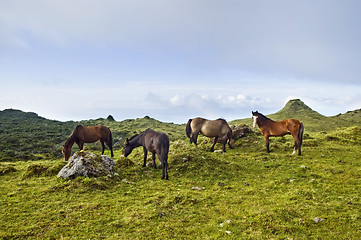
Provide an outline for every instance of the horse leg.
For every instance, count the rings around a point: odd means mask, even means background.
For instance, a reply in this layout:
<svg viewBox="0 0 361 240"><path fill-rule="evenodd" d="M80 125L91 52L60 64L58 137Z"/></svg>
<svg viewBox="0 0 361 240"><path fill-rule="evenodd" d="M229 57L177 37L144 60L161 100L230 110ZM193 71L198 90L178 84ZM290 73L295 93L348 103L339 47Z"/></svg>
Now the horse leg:
<svg viewBox="0 0 361 240"><path fill-rule="evenodd" d="M144 163L142 167L146 167L147 151L148 150L144 147L143 146L144 154Z"/></svg>
<svg viewBox="0 0 361 240"><path fill-rule="evenodd" d="M111 152L111 157L114 157L113 151L113 147L111 143L111 141L107 141L105 142L106 144L109 148Z"/></svg>
<svg viewBox="0 0 361 240"><path fill-rule="evenodd" d="M269 135L265 136L266 145L266 149L267 153L270 153L269 144L269 136L267 136Z"/></svg>
<svg viewBox="0 0 361 240"><path fill-rule="evenodd" d="M156 168L156 160L155 162L156 158L156 155L154 151L152 154L152 157L155 170ZM159 156L158 155L158 157L159 157Z"/></svg>
<svg viewBox="0 0 361 240"><path fill-rule="evenodd" d="M162 175L161 179L167 178L165 179L168 180L169 180L168 171L167 172L168 165L167 160L168 156L164 154L159 154L158 157L161 163L162 167Z"/></svg>
<svg viewBox="0 0 361 240"><path fill-rule="evenodd" d="M210 152L214 152L214 147L217 142L218 138L219 137L215 137L214 142L210 150L212 151Z"/></svg>
<svg viewBox="0 0 361 240"><path fill-rule="evenodd" d="M294 134L292 134L292 135L294 139L294 147L292 155L293 155L295 154L297 149L299 149L299 156L300 154L300 149L298 136Z"/></svg>
<svg viewBox="0 0 361 240"><path fill-rule="evenodd" d="M104 141L100 140L100 141L102 148L102 155L104 155L105 147Z"/></svg>
<svg viewBox="0 0 361 240"><path fill-rule="evenodd" d="M164 166L166 174L166 180L169 180L167 168L168 168L168 164L166 159L165 161L163 161Z"/></svg>
<svg viewBox="0 0 361 240"><path fill-rule="evenodd" d="M222 141L223 145L223 152L226 152L226 146L227 140L224 140Z"/></svg>
<svg viewBox="0 0 361 240"><path fill-rule="evenodd" d="M108 145L111 151L111 157L114 157L113 150L113 149L112 145Z"/></svg>
<svg viewBox="0 0 361 240"><path fill-rule="evenodd" d="M166 179L166 180L170 180L169 179L167 168L168 168L167 160L164 160L162 164L162 175L161 179L167 178Z"/></svg>
<svg viewBox="0 0 361 240"><path fill-rule="evenodd" d="M82 142L81 142L77 143L77 144L80 150L83 150L84 143Z"/></svg>
<svg viewBox="0 0 361 240"><path fill-rule="evenodd" d="M292 154L293 156L296 152L297 148L297 143L295 139L294 146Z"/></svg>
<svg viewBox="0 0 361 240"><path fill-rule="evenodd" d="M192 143L193 142L197 147L197 140L199 133L200 132L194 132L192 135L190 140L191 142Z"/></svg>

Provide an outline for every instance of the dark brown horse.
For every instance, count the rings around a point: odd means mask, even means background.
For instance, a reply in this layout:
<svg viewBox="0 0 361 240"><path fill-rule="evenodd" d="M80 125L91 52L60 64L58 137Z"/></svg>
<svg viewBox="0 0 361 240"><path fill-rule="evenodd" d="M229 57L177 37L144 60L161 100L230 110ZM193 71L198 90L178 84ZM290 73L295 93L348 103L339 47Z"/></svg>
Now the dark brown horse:
<svg viewBox="0 0 361 240"><path fill-rule="evenodd" d="M111 151L111 157L113 157L112 135L110 129L107 127L99 125L95 126L87 126L77 125L63 146L62 150L64 157L65 161L67 161L71 154L71 148L75 142L82 151L84 143L91 143L95 142L99 140L102 146L102 154L104 154L105 144L108 145Z"/></svg>
<svg viewBox="0 0 361 240"><path fill-rule="evenodd" d="M264 137L266 142L267 152L270 153L269 146L269 137L278 136L283 136L287 134L291 134L294 139L294 150L292 154L294 154L298 148L298 155L301 155L301 147L303 139L304 128L303 123L296 119L288 119L280 121L273 121L257 111L255 112L252 111L253 119L253 127L255 128L257 124L260 129L262 134Z"/></svg>
<svg viewBox="0 0 361 240"><path fill-rule="evenodd" d="M132 151L135 147L143 146L144 154L144 161L143 168L146 164L147 155L148 151L152 153L153 162L154 164L154 168L156 168L155 158L156 158L155 154L157 154L159 160L160 160L162 167L162 180L165 176L167 180L169 179L168 174L167 167L168 169L168 164L169 140L168 136L164 133L155 131L148 129L145 131L140 133L133 136L125 141L122 156L127 157Z"/></svg>
<svg viewBox="0 0 361 240"><path fill-rule="evenodd" d="M193 119L189 119L189 120L186 126L186 134L189 139L190 137L190 143L194 143L197 145L198 134L201 133L206 137L215 138L211 150L213 153L215 145L220 138L223 145L223 151L226 152L226 148L225 146L228 140L229 147L233 149L234 147L234 139L232 131L227 122L223 119L212 120L208 120L203 118L198 117Z"/></svg>

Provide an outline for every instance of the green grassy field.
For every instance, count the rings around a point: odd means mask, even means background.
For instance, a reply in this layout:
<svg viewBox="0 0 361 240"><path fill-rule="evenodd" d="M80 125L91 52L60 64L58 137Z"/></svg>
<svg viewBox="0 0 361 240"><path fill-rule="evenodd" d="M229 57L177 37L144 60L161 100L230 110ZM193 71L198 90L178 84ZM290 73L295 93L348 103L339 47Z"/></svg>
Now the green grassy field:
<svg viewBox="0 0 361 240"><path fill-rule="evenodd" d="M143 169L143 153L142 148L135 149L128 158L121 158L121 144L115 148L115 158L117 175L97 178L88 178L80 177L70 180L59 179L56 175L65 164L61 156L35 152L36 157L27 160L19 158L7 160L7 154L0 163L0 239L269 239L361 239L361 201L359 192L361 188L361 164L360 160L361 140L361 130L357 122L353 122L351 126L338 128L334 130L321 129L307 132L307 113L304 117L306 132L301 156L291 155L293 145L291 136L272 138L270 144L271 153L267 155L263 137L258 130L235 142L236 149L227 149L227 153L209 152L211 145L204 136L198 137L199 146L190 145L181 133L185 127L181 125L158 125L165 131L176 129L171 142L169 158L169 180L161 180L161 170L157 159L158 170L148 166ZM119 123L112 123L117 136L121 136L121 130L128 135L138 131L134 124L127 128L124 123L133 124L147 123L142 127L147 128L149 121L158 124L155 119L143 118ZM86 145L88 150L100 155L100 147L96 145ZM349 116L337 116L343 118L347 123ZM346 115L358 114L357 110ZM32 152L21 151L26 155ZM104 153L110 155L108 148ZM217 143L216 149L222 149ZM108 121L103 119L96 121Z"/></svg>
<svg viewBox="0 0 361 240"><path fill-rule="evenodd" d="M161 180L161 170L148 167L142 168L142 148L137 149L129 158L120 158L120 151L115 152L118 176L93 179L89 178L77 178L73 180L60 180L55 175L65 163L61 159L20 162L3 162L0 166L1 211L0 238L5 239L23 238L52 239L216 239L224 238L229 239L357 239L361 238L360 187L361 164L359 160L361 129L354 127L324 134L310 134L306 136L302 156L291 156L292 145L290 136L271 140L271 154L266 154L262 136L256 133L236 141L236 148L223 154L208 152L210 144L202 144L197 147L181 140L172 142L170 152L169 165L170 181Z"/></svg>

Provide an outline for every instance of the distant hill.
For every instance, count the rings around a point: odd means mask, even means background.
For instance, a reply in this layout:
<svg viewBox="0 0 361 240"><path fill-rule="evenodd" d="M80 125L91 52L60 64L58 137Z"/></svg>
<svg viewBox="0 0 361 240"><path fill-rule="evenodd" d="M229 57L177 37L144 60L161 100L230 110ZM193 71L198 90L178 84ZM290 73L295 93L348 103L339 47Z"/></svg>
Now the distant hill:
<svg viewBox="0 0 361 240"><path fill-rule="evenodd" d="M35 113L11 109L0 111L0 160L12 161L20 159L23 160L29 160L40 159L44 157L62 157L61 153L62 145L71 133L75 126L79 124L86 125L104 125L109 127L112 132L115 148L119 148L123 146L124 139L149 128L167 133L169 137L173 141L186 138L185 136L184 125L180 125L171 123L164 123L147 116L143 118L134 119L130 119L119 122L109 119L100 118L95 120L88 120L76 122L74 121L62 122L53 120L49 120L39 116ZM100 149L98 143L90 145L88 144L85 146L96 149Z"/></svg>
<svg viewBox="0 0 361 240"><path fill-rule="evenodd" d="M289 118L294 118L299 120L303 122L305 127L306 132L315 132L335 130L341 127L356 126L361 126L361 110L354 111L332 117L328 117L324 116L313 110L309 107L303 102L299 99L293 99L288 102L283 109L273 114L267 115L270 119L277 121ZM230 124L235 125L245 124L250 125L252 124L252 118L246 118L248 119L243 119L231 121Z"/></svg>

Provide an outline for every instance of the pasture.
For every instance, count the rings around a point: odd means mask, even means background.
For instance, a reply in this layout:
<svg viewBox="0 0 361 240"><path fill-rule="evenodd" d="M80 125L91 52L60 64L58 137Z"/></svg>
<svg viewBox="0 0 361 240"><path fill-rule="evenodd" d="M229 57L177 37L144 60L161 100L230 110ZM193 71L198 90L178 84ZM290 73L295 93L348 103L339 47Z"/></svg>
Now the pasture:
<svg viewBox="0 0 361 240"><path fill-rule="evenodd" d="M264 138L258 130L244 138L235 141L235 149L228 149L224 154L208 151L211 143L201 144L207 138L200 136L198 148L183 139L171 139L169 158L169 180L160 180L161 169L157 158L158 170L148 166L142 169L143 159L143 150L137 147L128 158L121 158L121 147L115 148L115 158L118 175L98 178L78 178L71 180L60 180L55 176L65 163L60 156L54 158L43 156L41 160L11 162L7 161L0 162L0 220L0 239L7 239L198 239L361 239L360 183L361 169L360 155L361 145L361 130L357 127L349 127L327 132L307 132L306 124L302 156L292 155L293 141L291 136L270 139L270 154L266 154ZM98 145L92 152L99 154L101 149ZM221 144L216 144L215 149L221 149ZM105 154L110 155L110 151L106 149ZM152 161L149 155L148 162Z"/></svg>

